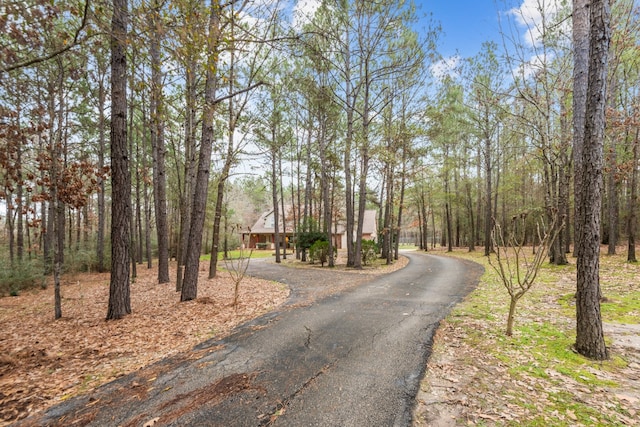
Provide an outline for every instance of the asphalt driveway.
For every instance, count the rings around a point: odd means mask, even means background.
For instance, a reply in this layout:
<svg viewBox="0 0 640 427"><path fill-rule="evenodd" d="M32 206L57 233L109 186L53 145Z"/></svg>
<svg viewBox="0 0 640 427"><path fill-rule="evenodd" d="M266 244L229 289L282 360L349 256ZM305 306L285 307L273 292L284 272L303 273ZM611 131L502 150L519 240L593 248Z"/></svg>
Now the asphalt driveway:
<svg viewBox="0 0 640 427"><path fill-rule="evenodd" d="M407 252L410 262L404 269L373 279L342 272L293 269L266 262L252 262L250 274L287 283L292 289L292 300L283 309L244 325L229 337L200 344L192 353L160 362L50 409L37 418L24 420L18 425L173 426L410 426L414 400L429 354L434 332L439 322L457 302L473 289L483 270L479 265L451 258ZM363 280L361 284L343 293L331 295L310 305L298 306L296 302L308 287L320 286L330 280Z"/></svg>

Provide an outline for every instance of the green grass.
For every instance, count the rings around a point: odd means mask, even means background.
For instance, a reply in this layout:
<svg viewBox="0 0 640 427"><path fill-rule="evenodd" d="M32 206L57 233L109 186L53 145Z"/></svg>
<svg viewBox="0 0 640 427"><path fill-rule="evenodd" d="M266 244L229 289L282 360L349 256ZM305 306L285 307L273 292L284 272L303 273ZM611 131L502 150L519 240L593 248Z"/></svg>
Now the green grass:
<svg viewBox="0 0 640 427"><path fill-rule="evenodd" d="M629 413L622 402L616 401L614 390L622 385L617 380L625 377L622 371L628 364L621 355L613 354L610 360L602 362L592 361L576 353L572 347L575 342L575 259L570 259L571 265L559 266L543 264L533 288L518 302L513 337L506 337L505 332L509 297L497 274L480 251L470 253L460 249L449 255L474 261L484 266L485 271L476 290L452 310L446 321L455 326L457 339L478 350L507 371L509 387L503 393L514 398L505 398L509 405L515 405L529 415L512 422L505 420L502 425L544 426L549 425L567 426L579 424L590 426L623 425L624 421L620 416L628 417ZM640 276L640 266L626 263L623 255L601 258L601 287L606 299L601 305L604 322L640 324L640 293L638 283ZM605 411L579 399L575 388L590 390L589 394L595 396L606 393L608 402ZM480 405L491 405L490 401L480 400ZM531 403L533 393L536 397L537 406ZM490 376L481 381L493 382ZM469 364L474 365L476 361L470 359Z"/></svg>
<svg viewBox="0 0 640 427"><path fill-rule="evenodd" d="M579 383L595 387L614 387L618 385L615 381L601 379L591 371L600 370L607 366L611 369L615 368L617 361L613 360L602 362L593 362L574 352L571 348L576 338L572 333L568 333L549 323L541 324L526 324L519 327L517 336L513 337L511 344L521 350L525 349L532 358L526 362L513 364L508 359L502 361L510 365L510 372L514 374L524 373L546 379L550 379L549 372L553 370L570 378Z"/></svg>
<svg viewBox="0 0 640 427"><path fill-rule="evenodd" d="M275 257L275 250L255 250L251 251L247 250L242 250L242 256L245 257L249 256L253 259ZM240 258L241 252L240 250L231 250L233 251L228 251L229 259L236 259ZM200 261L210 261L211 257L211 254L205 254L200 257ZM224 252L218 252L218 260L223 260L224 256ZM287 252L287 255L294 255L290 252Z"/></svg>

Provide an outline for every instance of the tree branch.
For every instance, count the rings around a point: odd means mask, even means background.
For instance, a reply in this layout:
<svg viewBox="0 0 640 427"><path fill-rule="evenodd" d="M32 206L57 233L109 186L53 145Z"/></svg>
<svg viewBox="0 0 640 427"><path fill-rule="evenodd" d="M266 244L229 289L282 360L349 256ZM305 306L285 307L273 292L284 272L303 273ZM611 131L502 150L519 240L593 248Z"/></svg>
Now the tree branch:
<svg viewBox="0 0 640 427"><path fill-rule="evenodd" d="M0 73L9 72L47 61L71 49L80 43L79 38L80 34L85 27L87 22L90 0L86 0L83 13L82 21L80 26L75 32L73 40L70 44L47 55L30 59L0 68Z"/></svg>
<svg viewBox="0 0 640 427"><path fill-rule="evenodd" d="M248 87L234 92L226 95L220 98L216 98L214 101L214 105L216 105L222 102L235 96L252 90L264 84L264 82L260 81Z"/></svg>

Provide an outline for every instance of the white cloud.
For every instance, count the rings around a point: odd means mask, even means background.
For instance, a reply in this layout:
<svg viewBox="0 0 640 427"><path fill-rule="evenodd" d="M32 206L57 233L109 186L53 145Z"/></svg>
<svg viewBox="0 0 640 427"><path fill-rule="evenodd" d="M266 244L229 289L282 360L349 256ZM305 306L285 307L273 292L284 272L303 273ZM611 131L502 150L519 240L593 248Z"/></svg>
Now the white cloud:
<svg viewBox="0 0 640 427"><path fill-rule="evenodd" d="M453 78L459 77L459 67L463 59L458 55L454 55L440 60L431 65L430 70L433 76L438 79L441 79L447 75Z"/></svg>
<svg viewBox="0 0 640 427"><path fill-rule="evenodd" d="M525 32L523 36L526 44L530 47L539 46L541 43L545 25L549 25L554 19L561 7L561 0L524 0L519 7L509 10L508 14L514 17L518 25L524 28Z"/></svg>
<svg viewBox="0 0 640 427"><path fill-rule="evenodd" d="M298 0L295 5L293 9L292 27L298 30L302 28L302 26L310 22L318 8L321 6L321 0Z"/></svg>

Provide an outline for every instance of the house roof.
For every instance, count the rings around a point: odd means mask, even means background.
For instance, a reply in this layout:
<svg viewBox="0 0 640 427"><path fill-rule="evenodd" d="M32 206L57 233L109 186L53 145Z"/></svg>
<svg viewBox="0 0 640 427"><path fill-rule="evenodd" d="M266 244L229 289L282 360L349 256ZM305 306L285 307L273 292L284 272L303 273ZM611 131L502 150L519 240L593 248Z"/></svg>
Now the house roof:
<svg viewBox="0 0 640 427"><path fill-rule="evenodd" d="M270 211L263 212L257 221L251 228L251 233L260 234L270 234L274 233L273 220L269 223L270 218L273 216L273 210L268 210ZM363 234L369 234L373 235L377 234L377 212L374 210L366 210L364 214ZM343 219L337 224L337 234L344 234L346 227ZM288 220L286 232L293 233L293 228ZM282 213L280 216L280 225L282 225ZM286 207L287 211L290 212L291 207ZM333 233L336 230L332 230Z"/></svg>
<svg viewBox="0 0 640 427"><path fill-rule="evenodd" d="M363 231L364 234L377 234L377 212L374 210L366 210L364 214Z"/></svg>
<svg viewBox="0 0 640 427"><path fill-rule="evenodd" d="M365 210L364 214L363 227L363 234L369 234L373 235L377 234L377 211L373 210ZM337 230L337 234L344 234L346 230L346 225L343 219L338 223Z"/></svg>
<svg viewBox="0 0 640 427"><path fill-rule="evenodd" d="M262 213L256 222L251 228L251 233L260 234L270 234L274 233L273 220L269 224L269 220L273 215L273 209ZM293 232L293 227L287 224L286 231L290 233ZM280 222L280 226L282 226L282 216L281 212L279 216ZM282 232L282 230L279 231Z"/></svg>

